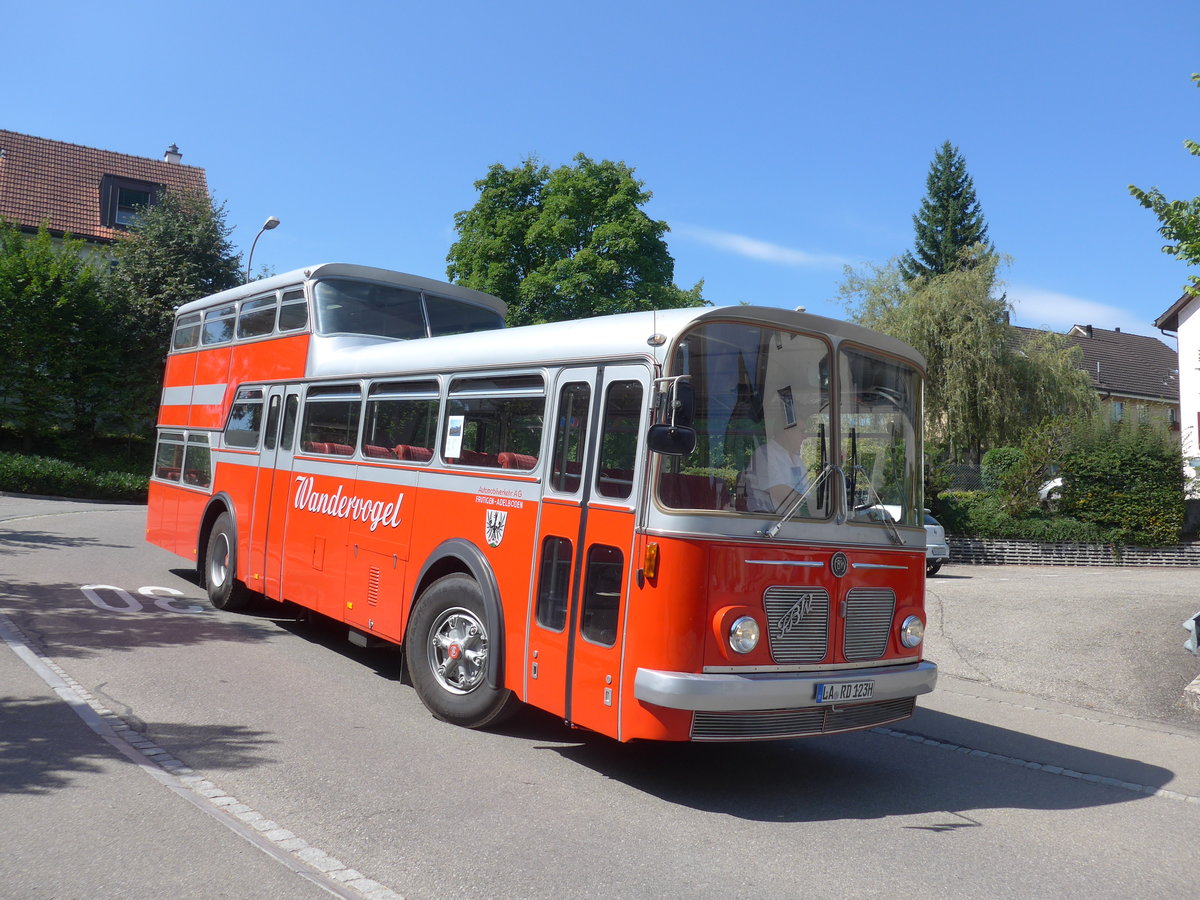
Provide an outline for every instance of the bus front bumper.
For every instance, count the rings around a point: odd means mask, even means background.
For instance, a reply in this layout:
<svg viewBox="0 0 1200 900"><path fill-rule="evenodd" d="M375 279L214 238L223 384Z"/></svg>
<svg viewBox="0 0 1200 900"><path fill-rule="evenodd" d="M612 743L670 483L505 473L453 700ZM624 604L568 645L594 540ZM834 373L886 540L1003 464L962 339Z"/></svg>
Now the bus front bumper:
<svg viewBox="0 0 1200 900"><path fill-rule="evenodd" d="M926 661L920 663L859 669L774 673L685 673L638 668L633 692L638 700L665 708L696 711L727 712L792 709L820 706L843 706L858 702L874 702L915 697L933 691L937 677L937 664ZM817 702L817 685L858 684L872 682L871 694L860 701Z"/></svg>

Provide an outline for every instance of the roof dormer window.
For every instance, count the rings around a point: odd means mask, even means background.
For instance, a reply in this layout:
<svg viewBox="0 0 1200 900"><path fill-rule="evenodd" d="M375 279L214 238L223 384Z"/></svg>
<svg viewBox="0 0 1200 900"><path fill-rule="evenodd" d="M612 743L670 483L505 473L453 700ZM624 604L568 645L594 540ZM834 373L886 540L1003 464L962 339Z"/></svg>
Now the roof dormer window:
<svg viewBox="0 0 1200 900"><path fill-rule="evenodd" d="M105 174L101 179L100 202L102 225L112 228L126 229L136 223L141 211L155 203L163 188L161 184Z"/></svg>

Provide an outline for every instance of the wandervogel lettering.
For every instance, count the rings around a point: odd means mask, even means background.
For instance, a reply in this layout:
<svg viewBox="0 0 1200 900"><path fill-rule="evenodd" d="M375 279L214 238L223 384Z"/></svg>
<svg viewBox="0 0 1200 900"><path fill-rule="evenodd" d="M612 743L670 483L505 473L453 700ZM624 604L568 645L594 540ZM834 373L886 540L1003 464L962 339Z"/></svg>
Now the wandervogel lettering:
<svg viewBox="0 0 1200 900"><path fill-rule="evenodd" d="M343 496L343 484L332 494L314 490L314 477L301 475L296 477L297 486L294 498L294 508L333 517L371 523L369 531L374 532L380 524L395 528L401 522L400 513L404 495L400 492L394 502L373 501L355 496Z"/></svg>

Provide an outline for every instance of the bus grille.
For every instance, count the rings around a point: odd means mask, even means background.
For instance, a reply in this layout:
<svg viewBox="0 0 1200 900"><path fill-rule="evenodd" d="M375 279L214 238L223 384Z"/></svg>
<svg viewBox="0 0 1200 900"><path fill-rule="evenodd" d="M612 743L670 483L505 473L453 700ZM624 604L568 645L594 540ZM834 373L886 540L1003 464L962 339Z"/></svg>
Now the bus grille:
<svg viewBox="0 0 1200 900"><path fill-rule="evenodd" d="M870 728L908 718L913 714L916 700L910 697L893 700L839 707L813 707L791 710L778 710L747 712L698 712L694 714L692 736L693 741L722 741L780 739L831 734Z"/></svg>
<svg viewBox="0 0 1200 900"><path fill-rule="evenodd" d="M819 662L825 658L828 648L829 611L830 599L825 589L783 586L772 586L764 592L764 605L767 615L770 652L776 663L786 664Z"/></svg>
<svg viewBox="0 0 1200 900"><path fill-rule="evenodd" d="M881 588L855 588L849 592L846 598L845 626L843 645L844 658L848 661L871 660L881 658L886 651L895 609L895 595L892 590Z"/></svg>

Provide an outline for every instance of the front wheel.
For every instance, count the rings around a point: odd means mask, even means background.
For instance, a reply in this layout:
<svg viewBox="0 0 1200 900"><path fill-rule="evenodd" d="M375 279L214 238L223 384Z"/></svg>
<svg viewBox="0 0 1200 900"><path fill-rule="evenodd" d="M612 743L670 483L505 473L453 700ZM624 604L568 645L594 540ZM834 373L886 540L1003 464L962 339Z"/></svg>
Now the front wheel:
<svg viewBox="0 0 1200 900"><path fill-rule="evenodd" d="M489 686L486 675L491 648L486 613L478 584L466 574L451 574L433 583L419 598L406 634L405 652L410 679L423 704L438 718L456 725L475 728L497 723L512 714L520 703L510 690Z"/></svg>
<svg viewBox="0 0 1200 900"><path fill-rule="evenodd" d="M215 522L209 537L204 566L205 581L210 602L217 609L235 611L246 607L250 598L248 589L237 580L237 542L232 517L224 511Z"/></svg>

